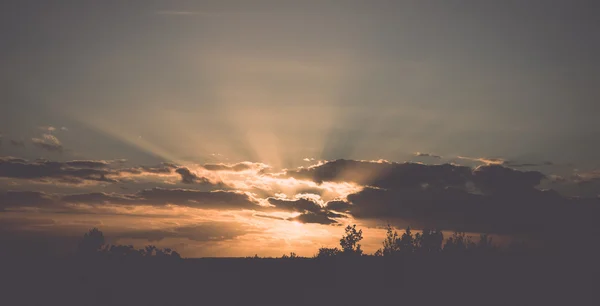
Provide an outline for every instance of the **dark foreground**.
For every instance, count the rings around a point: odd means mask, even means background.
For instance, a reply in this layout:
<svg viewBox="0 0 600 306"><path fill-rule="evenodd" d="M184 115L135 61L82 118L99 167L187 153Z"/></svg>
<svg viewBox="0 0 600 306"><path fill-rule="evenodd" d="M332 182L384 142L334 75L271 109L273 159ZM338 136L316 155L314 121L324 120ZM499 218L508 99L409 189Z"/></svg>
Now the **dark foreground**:
<svg viewBox="0 0 600 306"><path fill-rule="evenodd" d="M504 255L483 258L464 256L391 259L381 257L324 259L238 259L132 260L96 260L68 259L3 261L0 265L0 305L186 305L599 305L593 294L597 272L591 261L576 258Z"/></svg>

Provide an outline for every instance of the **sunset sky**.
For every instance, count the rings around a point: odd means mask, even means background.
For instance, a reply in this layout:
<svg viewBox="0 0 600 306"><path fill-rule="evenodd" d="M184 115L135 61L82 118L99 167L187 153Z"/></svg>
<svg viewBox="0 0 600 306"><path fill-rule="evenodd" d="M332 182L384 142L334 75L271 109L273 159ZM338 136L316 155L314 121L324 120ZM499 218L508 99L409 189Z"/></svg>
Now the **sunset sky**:
<svg viewBox="0 0 600 306"><path fill-rule="evenodd" d="M311 257L322 246L336 246L346 224L357 224L364 232L363 249L374 253L383 238L385 225L497 234L501 237L537 237L556 228L587 229L600 204L600 102L600 22L596 1L245 1L14 1L0 3L0 241L28 247L42 243L61 253L91 227L99 227L111 243L172 247L185 256L278 256L291 252Z"/></svg>

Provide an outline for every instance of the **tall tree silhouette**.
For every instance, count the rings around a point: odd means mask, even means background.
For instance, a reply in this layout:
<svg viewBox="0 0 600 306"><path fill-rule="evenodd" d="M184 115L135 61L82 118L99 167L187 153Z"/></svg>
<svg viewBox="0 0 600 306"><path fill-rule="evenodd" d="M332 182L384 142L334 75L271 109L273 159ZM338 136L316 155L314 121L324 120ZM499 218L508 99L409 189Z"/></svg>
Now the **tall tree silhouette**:
<svg viewBox="0 0 600 306"><path fill-rule="evenodd" d="M362 230L357 230L355 225L351 225L353 226L348 225L345 229L345 234L340 240L340 244L342 248L342 252L348 255L352 254L353 255L362 255L362 251L361 246L358 242L359 242L363 239L362 234Z"/></svg>
<svg viewBox="0 0 600 306"><path fill-rule="evenodd" d="M411 231L410 226L408 226L405 231L402 235L399 242L399 249L401 253L411 253L414 251L414 247L415 241Z"/></svg>
<svg viewBox="0 0 600 306"><path fill-rule="evenodd" d="M92 255L102 249L105 243L105 239L103 233L97 228L92 228L89 232L84 234L83 238L79 241L78 248L79 253L83 255Z"/></svg>
<svg viewBox="0 0 600 306"><path fill-rule="evenodd" d="M386 256L394 256L398 254L400 250L400 243L399 245L400 239L398 234L388 223L387 227L387 231L385 240L383 242L383 248L381 251L381 255Z"/></svg>

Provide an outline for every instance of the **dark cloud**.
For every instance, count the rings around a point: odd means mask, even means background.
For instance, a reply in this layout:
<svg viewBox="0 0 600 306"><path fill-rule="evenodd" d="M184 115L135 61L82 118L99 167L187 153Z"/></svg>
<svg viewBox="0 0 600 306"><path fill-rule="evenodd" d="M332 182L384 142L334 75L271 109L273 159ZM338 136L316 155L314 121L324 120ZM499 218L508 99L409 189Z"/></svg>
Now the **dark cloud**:
<svg viewBox="0 0 600 306"><path fill-rule="evenodd" d="M300 215L293 218L287 220L303 223L313 223L325 225L337 224L337 222L329 217L338 216L338 214L331 214L324 212L305 212Z"/></svg>
<svg viewBox="0 0 600 306"><path fill-rule="evenodd" d="M326 181L341 182L352 182L363 185L368 185L383 188L414 188L419 187L425 184L431 186L464 186L470 178L471 174L471 168L463 166L447 164L439 165L427 165L416 163L401 163L379 162L357 161L340 159L315 166L286 171L286 175L301 179L307 179L319 183Z"/></svg>
<svg viewBox="0 0 600 306"><path fill-rule="evenodd" d="M512 161L507 161L502 165L505 165L514 168L533 167L551 166L555 165L554 163L550 161L546 161L541 163L520 163Z"/></svg>
<svg viewBox="0 0 600 306"><path fill-rule="evenodd" d="M521 189L509 192L486 195L472 193L456 188L412 190L391 190L368 188L348 196L348 200L352 205L349 211L353 217L360 219L396 220L419 227L436 227L442 229L520 235L549 235L558 226L571 229L587 228L591 225L589 216L598 214L600 206L600 199L588 199L566 198L553 191L542 191L535 189Z"/></svg>
<svg viewBox="0 0 600 306"><path fill-rule="evenodd" d="M96 166L92 168L84 167L87 164L92 164L92 161L58 162L53 162L45 160L28 161L9 157L10 158L0 158L0 177L34 180L39 181L55 181L63 183L80 184L86 181L107 182L115 182L117 181L107 176L114 173L110 170L98 169L96 167L104 162L95 162Z"/></svg>
<svg viewBox="0 0 600 306"><path fill-rule="evenodd" d="M263 208L247 195L243 193L232 191L201 191L185 189L167 189L157 188L146 189L134 194L122 195L124 194L92 193L79 194L63 196L61 200L68 203L101 204L130 205L153 205L160 206L168 204L198 208L213 209L252 209L259 210Z"/></svg>
<svg viewBox="0 0 600 306"><path fill-rule="evenodd" d="M64 163L65 166L77 168L105 168L109 166L110 164L109 162L101 160L76 160L72 161L69 161Z"/></svg>
<svg viewBox="0 0 600 306"><path fill-rule="evenodd" d="M50 195L42 192L32 191L8 191L0 194L0 212L7 208L20 207L49 207L55 204L55 199Z"/></svg>
<svg viewBox="0 0 600 306"><path fill-rule="evenodd" d="M309 199L302 198L294 200L287 200L283 199L269 198L268 201L270 204L275 205L276 209L296 212L300 212L302 213L298 216L287 220L300 222L304 223L333 224L338 222L330 218L342 218L347 216L328 211L327 209L320 206L320 205Z"/></svg>
<svg viewBox="0 0 600 306"><path fill-rule="evenodd" d="M304 212L302 211L317 212L323 208L321 206L311 200L302 198L294 200L287 200L283 199L269 198L268 201L271 204L282 210L291 211Z"/></svg>
<svg viewBox="0 0 600 306"><path fill-rule="evenodd" d="M437 159L441 159L442 157L442 156L429 153L428 153L417 152L413 154L417 157L429 157Z"/></svg>
<svg viewBox="0 0 600 306"><path fill-rule="evenodd" d="M541 235L562 224L570 228L589 229L589 215L597 212L600 207L599 198L586 199L565 197L553 191L542 191L536 188L546 176L539 171L520 171L496 164L488 164L473 168L449 164L439 165L426 165L418 164L337 160L320 165L287 172L289 176L312 180L318 183L325 181L349 181L368 186L358 193L347 195L347 201L330 201L325 208L337 211L350 213L354 218L401 222L420 227L436 227L451 230L476 231L503 234L520 234ZM317 216L306 216L308 220Z"/></svg>
<svg viewBox="0 0 600 306"><path fill-rule="evenodd" d="M185 184L211 184L209 180L208 179L204 177L200 177L193 173L187 168L183 167L179 168L174 171L179 174L181 177L181 182Z"/></svg>
<svg viewBox="0 0 600 306"><path fill-rule="evenodd" d="M327 202L326 207L331 210L342 212L344 212L348 211L351 207L351 206L348 202L340 200L335 200Z"/></svg>
<svg viewBox="0 0 600 306"><path fill-rule="evenodd" d="M513 190L530 189L540 184L545 175L537 171L520 171L494 164L483 165L473 169L469 167L451 164L431 165L412 163L369 162L365 161L337 160L308 168L301 168L297 170L287 171L287 175L293 177L312 180L318 183L325 181L344 182L352 182L363 185L387 189L420 189L424 188L435 189L441 189L449 187L466 188L468 183L472 183L483 192L503 192Z"/></svg>
<svg viewBox="0 0 600 306"><path fill-rule="evenodd" d="M87 182L104 182L115 183L121 181L130 180L123 174L142 175L151 175L170 174L174 172L174 166L166 163L155 167L141 166L128 168L116 169L110 166L115 163L119 161L90 160L77 160L61 162L55 162L44 160L39 160L31 161L10 157L0 157L0 177L23 179L46 182L53 182L73 184L81 184ZM196 180L201 183L201 178Z"/></svg>
<svg viewBox="0 0 600 306"><path fill-rule="evenodd" d="M248 194L232 191L202 191L183 189L175 189L154 188L141 191L137 195L145 200L149 203L182 205L200 208L227 209L260 209L256 202L247 195Z"/></svg>
<svg viewBox="0 0 600 306"><path fill-rule="evenodd" d="M487 193L510 192L532 189L539 185L542 179L546 176L539 171L520 171L498 165L487 165L485 166L479 166L473 170L473 181L482 191Z"/></svg>
<svg viewBox="0 0 600 306"><path fill-rule="evenodd" d="M511 166L510 167L516 168L529 167L536 167L541 166L541 164L529 163L516 163L508 162L504 164Z"/></svg>

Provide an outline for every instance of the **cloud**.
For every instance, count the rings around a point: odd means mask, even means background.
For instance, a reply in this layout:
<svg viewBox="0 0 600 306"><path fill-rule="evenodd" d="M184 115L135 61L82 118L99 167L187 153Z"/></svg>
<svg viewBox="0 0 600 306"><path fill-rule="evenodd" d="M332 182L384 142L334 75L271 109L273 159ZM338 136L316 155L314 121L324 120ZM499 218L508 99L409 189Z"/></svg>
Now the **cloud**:
<svg viewBox="0 0 600 306"><path fill-rule="evenodd" d="M34 145L42 149L52 152L59 152L59 153L63 151L63 147L62 144L58 138L53 135L49 134L43 134L41 138L32 138L31 140Z"/></svg>
<svg viewBox="0 0 600 306"><path fill-rule="evenodd" d="M82 168L105 168L109 166L110 162L102 160L72 160L74 161L70 161L64 162L64 166L65 165L69 167Z"/></svg>
<svg viewBox="0 0 600 306"><path fill-rule="evenodd" d="M268 202L278 208L283 210L290 211L305 212L303 211L316 212L321 211L322 207L316 203L308 199L302 198L294 200L290 200L273 198L268 198Z"/></svg>
<svg viewBox="0 0 600 306"><path fill-rule="evenodd" d="M70 184L74 185L86 183L101 182L113 183L122 182L136 182L135 177L141 176L158 177L169 177L175 180L178 174L182 178L181 182L187 184L201 184L212 185L222 189L225 185L217 183L214 184L206 178L198 176L186 168L180 167L170 163L163 163L157 166L140 166L124 168L118 168L118 161L93 160L76 160L61 162L56 162L39 159L32 161L10 157L0 157L0 177L30 180L43 183L55 183Z"/></svg>
<svg viewBox="0 0 600 306"><path fill-rule="evenodd" d="M342 215L321 211L319 212L306 212L292 218L290 218L287 220L303 223L313 223L325 225L337 224L338 222L329 217L343 217Z"/></svg>
<svg viewBox="0 0 600 306"><path fill-rule="evenodd" d="M181 182L185 184L211 184L209 180L210 179L208 179L204 177L200 177L193 173L187 168L183 167L179 168L174 171L179 174L181 177Z"/></svg>
<svg viewBox="0 0 600 306"><path fill-rule="evenodd" d="M329 181L339 182L348 181L363 185L387 189L413 189L418 190L423 188L436 189L441 189L449 187L465 188L469 182L485 192L501 192L511 190L535 188L546 177L539 171L520 171L494 164L480 166L474 169L469 167L451 164L433 165L428 165L416 163L398 163L343 160L337 160L315 166L286 172L286 175L297 178L313 180L318 183Z"/></svg>
<svg viewBox="0 0 600 306"><path fill-rule="evenodd" d="M61 201L68 203L92 204L135 205L156 205L154 206L174 205L208 209L239 209L260 210L264 208L255 200L243 192L231 191L202 191L187 189L169 189L156 187L149 189L144 189L134 194L98 193L87 193L62 196Z"/></svg>
<svg viewBox="0 0 600 306"><path fill-rule="evenodd" d="M471 168L463 166L447 164L439 165L427 165L416 163L394 163L383 161L371 162L373 161L358 161L341 159L305 168L300 168L296 170L288 170L285 175L299 179L306 179L311 180L317 183L322 183L327 181L336 182L351 182L362 185L366 185L384 188L412 188L419 187L425 184L432 187L437 186L462 186L467 182L471 175Z"/></svg>
<svg viewBox="0 0 600 306"><path fill-rule="evenodd" d="M517 235L529 235L539 237L550 235L558 227L574 230L589 230L592 224L588 214L597 215L600 202L597 198L588 200L572 198L565 198L552 191L531 190L497 195L475 195L459 189L407 191L386 190L368 188L347 198L353 204L350 212L353 217L361 219L398 220L416 227L436 227L442 229Z"/></svg>
<svg viewBox="0 0 600 306"><path fill-rule="evenodd" d="M564 197L554 191L543 191L536 188L546 176L539 171L520 171L492 163L473 168L449 164L439 165L428 165L408 163L371 162L365 161L337 160L310 167L288 171L286 175L300 179L308 179L320 183L331 181L350 181L367 186L360 191L347 196L347 200L337 200L328 202L325 208L341 212L348 212L353 218L401 222L419 227L438 227L451 230L478 231L503 234L534 234L540 236L562 224L569 228L588 229L587 215L595 213L600 207L600 200L596 198L585 199ZM307 216L303 218L318 218L315 216ZM283 203L276 203L281 207Z"/></svg>
<svg viewBox="0 0 600 306"><path fill-rule="evenodd" d="M47 207L51 206L55 203L55 199L50 195L42 192L32 191L8 191L0 194L0 211L13 207Z"/></svg>
<svg viewBox="0 0 600 306"><path fill-rule="evenodd" d="M0 158L0 177L20 179L25 179L44 182L47 181L53 181L71 184L80 184L86 181L105 182L117 182L108 176L114 172L104 169L96 169L105 162L101 161L84 161L62 162L55 162L44 160L29 161L22 159L7 157L5 158ZM88 166L93 165L93 167Z"/></svg>
<svg viewBox="0 0 600 306"><path fill-rule="evenodd" d="M294 212L300 212L301 214L295 217L286 220L295 221L303 223L315 223L327 225L337 223L337 221L331 218L343 218L347 216L335 213L334 213L323 207L310 199L302 198L292 200L272 198L268 198L268 202L276 207L277 209Z"/></svg>
<svg viewBox="0 0 600 306"><path fill-rule="evenodd" d="M512 167L513 168L532 167L552 166L556 165L554 163L550 161L546 161L541 163L519 163L512 161L505 161L503 165Z"/></svg>
<svg viewBox="0 0 600 306"><path fill-rule="evenodd" d="M488 165L484 166L479 166L473 170L473 182L483 191L487 193L513 192L532 189L538 185L545 176L545 175L537 171L520 171L498 165Z"/></svg>
<svg viewBox="0 0 600 306"><path fill-rule="evenodd" d="M342 212L347 212L351 207L351 206L347 201L339 200L335 200L327 202L326 207L331 210Z"/></svg>
<svg viewBox="0 0 600 306"><path fill-rule="evenodd" d="M413 156L420 157L429 157L437 159L441 159L442 157L440 155L436 155L429 153L417 152L413 154L415 155Z"/></svg>

